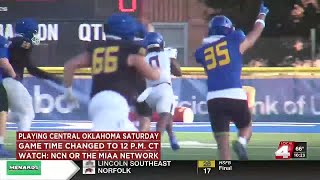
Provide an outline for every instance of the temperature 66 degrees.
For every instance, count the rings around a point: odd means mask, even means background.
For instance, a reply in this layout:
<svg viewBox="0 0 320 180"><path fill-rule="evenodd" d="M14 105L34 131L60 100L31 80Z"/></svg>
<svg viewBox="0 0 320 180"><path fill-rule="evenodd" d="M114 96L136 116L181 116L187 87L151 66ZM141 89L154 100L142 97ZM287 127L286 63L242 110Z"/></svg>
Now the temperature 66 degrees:
<svg viewBox="0 0 320 180"><path fill-rule="evenodd" d="M302 146L297 146L296 148L295 146L295 151L301 152L299 151L304 151L305 148Z"/></svg>

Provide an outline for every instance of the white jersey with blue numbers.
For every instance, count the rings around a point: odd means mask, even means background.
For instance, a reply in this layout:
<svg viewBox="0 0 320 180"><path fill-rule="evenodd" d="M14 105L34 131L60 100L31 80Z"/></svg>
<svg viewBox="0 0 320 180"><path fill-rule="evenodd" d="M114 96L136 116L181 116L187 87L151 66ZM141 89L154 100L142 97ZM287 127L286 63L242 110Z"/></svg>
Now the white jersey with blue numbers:
<svg viewBox="0 0 320 180"><path fill-rule="evenodd" d="M160 69L160 79L155 81L146 80L147 87L145 90L137 99L138 102L142 102L145 101L154 112L161 113L169 113L173 115L174 111L174 106L175 98L171 84L171 57L176 59L177 55L177 50L175 49L167 48L160 52L154 52L148 53L145 59L147 63L152 66Z"/></svg>
<svg viewBox="0 0 320 180"><path fill-rule="evenodd" d="M152 67L159 68L160 70L160 79L158 80L146 80L147 86L148 87L150 87L158 85L163 83L167 83L171 84L171 59L169 58L175 58L176 60L177 54L177 49L165 48L164 51L148 53L146 57L145 58L146 62L152 66Z"/></svg>

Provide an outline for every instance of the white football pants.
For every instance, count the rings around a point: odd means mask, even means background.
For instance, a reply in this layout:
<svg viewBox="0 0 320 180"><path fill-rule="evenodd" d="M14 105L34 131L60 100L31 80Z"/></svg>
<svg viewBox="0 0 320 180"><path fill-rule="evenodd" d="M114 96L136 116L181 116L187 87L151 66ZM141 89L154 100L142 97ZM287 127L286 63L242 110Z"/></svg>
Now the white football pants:
<svg viewBox="0 0 320 180"><path fill-rule="evenodd" d="M8 121L17 123L19 132L20 131L29 131L31 127L33 119L35 118L35 115L33 107L32 98L28 91L21 82L18 81L12 78L6 78L4 79L3 80L3 84L7 92L9 105L9 110Z"/></svg>
<svg viewBox="0 0 320 180"><path fill-rule="evenodd" d="M89 118L93 124L93 131L139 131L134 125L129 119L129 106L125 98L118 93L111 91L102 91L94 96L91 100L89 104L88 110Z"/></svg>

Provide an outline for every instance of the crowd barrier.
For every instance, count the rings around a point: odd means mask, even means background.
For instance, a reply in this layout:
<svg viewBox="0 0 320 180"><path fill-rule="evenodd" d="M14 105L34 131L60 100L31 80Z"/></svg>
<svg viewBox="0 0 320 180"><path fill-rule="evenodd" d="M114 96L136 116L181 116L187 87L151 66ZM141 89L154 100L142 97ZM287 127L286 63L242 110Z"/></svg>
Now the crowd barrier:
<svg viewBox="0 0 320 180"><path fill-rule="evenodd" d="M318 67L303 67L299 68L291 67L263 67L255 68L249 67L245 67L242 69L242 73L250 75L250 74L254 74L267 75L265 76L278 74L279 75L295 75L316 74L320 74L320 68ZM203 68L199 67L181 67L182 71L184 75L205 75L204 70ZM56 74L62 74L63 72L63 67L39 67L42 69L48 72ZM76 71L76 74L86 75L90 75L91 69L89 68L83 68ZM25 73L29 73L26 70Z"/></svg>
<svg viewBox="0 0 320 180"><path fill-rule="evenodd" d="M254 87L256 94L253 111L254 121L263 122L319 122L318 115L320 115L320 86L318 74L320 68L304 68L300 69L288 68L282 68L282 72L279 68L272 68L267 71L268 68L257 68L250 72L250 68L243 69L252 75L243 78L243 85ZM89 94L91 86L91 80L89 76L80 76L75 77L73 88L77 97L81 101L80 109L72 111L67 107L63 101L63 87L52 82L39 79L32 77L26 77L24 83L34 99L34 107L36 114L36 119L43 120L53 120L57 119L66 120L87 120L87 107L89 99ZM208 116L205 98L206 98L206 80L205 76L201 76L201 69L199 68L193 71L189 70L192 68L183 68L185 76L181 78L173 78L173 87L176 98L176 105L182 107L187 107L192 109L194 113L194 121L199 122L208 122ZM54 73L61 74L63 68L45 68L45 70ZM83 69L77 73L84 75L88 73L90 69ZM280 73L277 75L269 77L267 76L273 73ZM197 71L198 69L198 75L191 75ZM254 74L259 72L260 75Z"/></svg>

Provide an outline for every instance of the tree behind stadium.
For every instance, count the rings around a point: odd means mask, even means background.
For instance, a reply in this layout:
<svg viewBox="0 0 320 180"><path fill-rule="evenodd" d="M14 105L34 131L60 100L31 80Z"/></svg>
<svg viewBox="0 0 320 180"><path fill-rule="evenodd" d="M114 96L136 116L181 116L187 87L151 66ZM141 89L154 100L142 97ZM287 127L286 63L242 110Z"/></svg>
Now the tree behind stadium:
<svg viewBox="0 0 320 180"><path fill-rule="evenodd" d="M241 28L245 31L251 30L253 24L256 19L257 13L258 13L261 2L261 0L199 0L203 3L209 8L210 8L217 10L212 14L208 14L206 17L209 21L213 16L223 14L221 15L225 15L231 19L236 26L237 28Z"/></svg>

